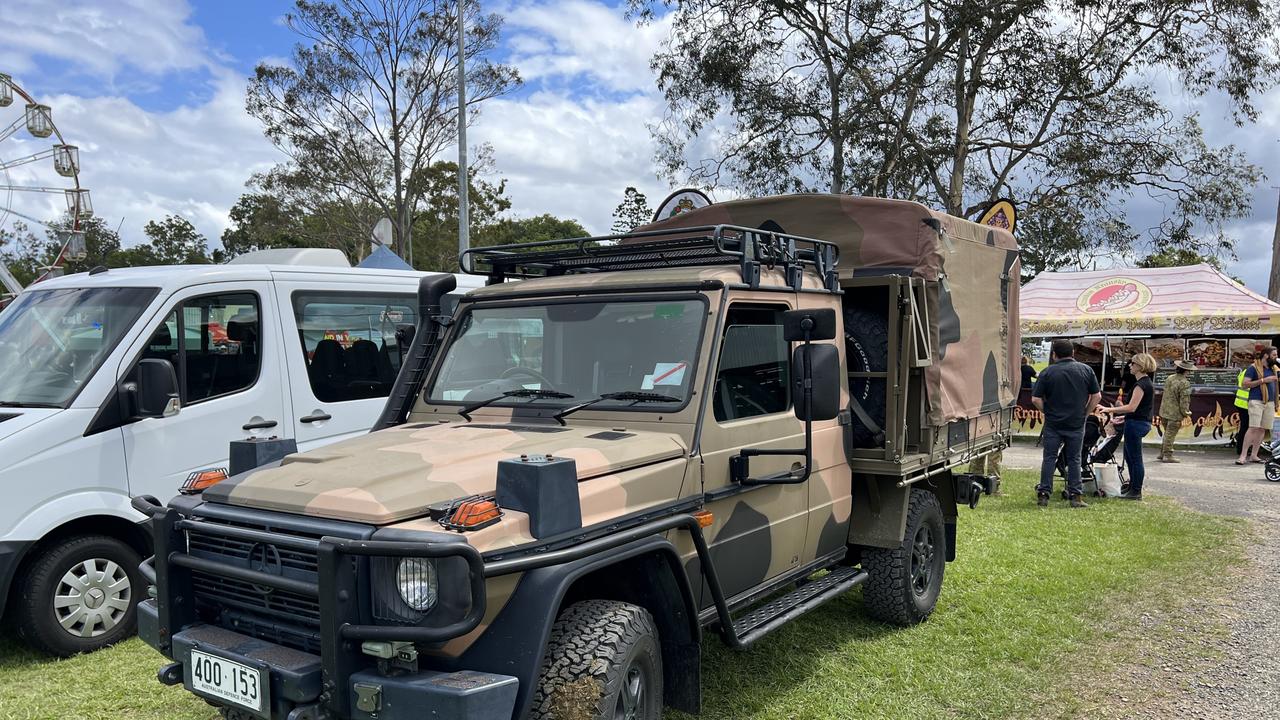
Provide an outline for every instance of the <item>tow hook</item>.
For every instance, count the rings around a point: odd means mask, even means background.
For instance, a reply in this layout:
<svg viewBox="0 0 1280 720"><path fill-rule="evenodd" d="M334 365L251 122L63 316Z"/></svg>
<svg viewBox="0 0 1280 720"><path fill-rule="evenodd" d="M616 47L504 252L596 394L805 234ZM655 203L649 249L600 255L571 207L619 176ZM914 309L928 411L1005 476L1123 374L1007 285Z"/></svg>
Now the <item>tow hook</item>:
<svg viewBox="0 0 1280 720"><path fill-rule="evenodd" d="M160 668L157 674L157 678L160 683L167 686L173 686L182 682L183 678L183 667L181 663L175 662L166 665Z"/></svg>

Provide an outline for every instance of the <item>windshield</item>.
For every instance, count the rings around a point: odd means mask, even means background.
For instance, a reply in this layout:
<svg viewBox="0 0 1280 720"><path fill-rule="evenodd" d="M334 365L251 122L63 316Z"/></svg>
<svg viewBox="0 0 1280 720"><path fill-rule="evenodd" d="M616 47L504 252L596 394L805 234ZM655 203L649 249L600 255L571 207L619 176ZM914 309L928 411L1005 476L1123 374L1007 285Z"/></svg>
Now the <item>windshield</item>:
<svg viewBox="0 0 1280 720"><path fill-rule="evenodd" d="M692 388L693 369L706 313L704 301L692 299L659 302L629 301L559 303L513 307L476 307L462 316L456 337L448 348L441 369L427 396L430 402L472 403L502 396L504 392L526 389L557 391L573 398L543 396L507 397L491 404L502 406L566 406L612 393L644 391L674 399L656 402L640 402L632 398L606 399L591 406L596 409L628 409L670 411L684 406Z"/></svg>
<svg viewBox="0 0 1280 720"><path fill-rule="evenodd" d="M154 288L117 288L26 290L0 316L0 406L65 407L108 355L159 291Z"/></svg>

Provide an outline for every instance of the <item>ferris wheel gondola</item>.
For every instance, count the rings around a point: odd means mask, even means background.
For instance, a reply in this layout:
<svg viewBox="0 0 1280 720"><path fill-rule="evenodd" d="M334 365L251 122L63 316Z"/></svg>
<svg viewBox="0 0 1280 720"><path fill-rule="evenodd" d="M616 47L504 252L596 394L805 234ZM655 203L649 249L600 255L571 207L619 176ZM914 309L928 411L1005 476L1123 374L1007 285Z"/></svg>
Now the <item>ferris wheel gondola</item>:
<svg viewBox="0 0 1280 720"><path fill-rule="evenodd" d="M3 120L4 108L14 105L16 98L25 101L23 111L7 125L0 126L0 229L13 217L47 228L61 240L60 251L52 262L34 282L59 274L66 262L85 258L86 250L83 221L92 216L93 211L89 190L80 186L80 160L78 147L67 143L54 121L51 107L37 101L8 75L0 73L0 124ZM60 195L64 198L69 225L63 227L55 226L22 210L32 206L28 199L30 194ZM23 131L36 140L56 139L49 146L33 152L17 153L11 159L4 148L17 146L5 142ZM6 269L0 265L0 305L23 289ZM34 181L15 182L13 170L27 166L53 168L48 178L39 175Z"/></svg>

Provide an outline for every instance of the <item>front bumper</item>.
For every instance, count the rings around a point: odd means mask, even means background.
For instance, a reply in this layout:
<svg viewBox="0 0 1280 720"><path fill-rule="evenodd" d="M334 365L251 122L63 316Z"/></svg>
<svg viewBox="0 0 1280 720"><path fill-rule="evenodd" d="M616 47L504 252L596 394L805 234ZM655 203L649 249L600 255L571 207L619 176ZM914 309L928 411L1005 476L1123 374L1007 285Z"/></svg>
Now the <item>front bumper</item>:
<svg viewBox="0 0 1280 720"><path fill-rule="evenodd" d="M372 670L357 671L348 677L345 696L350 700L347 706L336 711L327 706L326 682L320 657L207 624L197 624L173 634L166 652L162 647L156 601L147 599L138 605L140 638L176 662L161 671L160 681L173 684L181 681L190 692L192 686L188 668L192 649L212 653L246 665L265 668L269 676L270 714L261 716L275 720L300 720L304 718L339 718L354 720L397 720L413 718L458 718L462 720L510 720L514 710L519 681L515 677L472 671L441 672L428 670L391 676ZM236 706L210 697L211 701L231 708Z"/></svg>
<svg viewBox="0 0 1280 720"><path fill-rule="evenodd" d="M3 617L6 603L13 578L17 570L18 565L22 559L32 543L24 542L0 542L0 617Z"/></svg>

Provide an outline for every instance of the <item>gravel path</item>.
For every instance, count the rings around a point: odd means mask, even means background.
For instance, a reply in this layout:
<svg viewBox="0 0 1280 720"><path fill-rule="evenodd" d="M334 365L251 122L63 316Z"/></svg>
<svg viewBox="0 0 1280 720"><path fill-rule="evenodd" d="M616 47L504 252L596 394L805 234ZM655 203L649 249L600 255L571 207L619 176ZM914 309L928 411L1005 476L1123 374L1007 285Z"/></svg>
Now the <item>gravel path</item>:
<svg viewBox="0 0 1280 720"><path fill-rule="evenodd" d="M1185 616L1174 620L1174 637L1186 633L1197 635L1197 625L1205 621L1227 627L1229 633L1211 643L1223 656L1207 661L1201 648L1193 650L1190 640L1161 650L1162 660L1145 669L1135 669L1135 695L1142 695L1141 682L1158 681L1170 691L1170 700L1157 710L1149 707L1119 716L1224 719L1280 718L1280 484L1265 481L1261 465L1234 466L1234 455L1224 448L1180 450L1175 455L1183 462L1172 464L1156 462L1154 447L1145 452L1147 474L1143 493L1173 496L1191 508L1209 513L1239 516L1253 520L1255 533L1249 552L1251 566L1242 577L1232 579L1239 585L1225 593L1227 604L1192 602ZM1004 466L1011 468L1036 468L1040 466L1041 449L1021 442L1004 453ZM1137 620L1145 626L1162 620L1145 617ZM1122 707L1130 698L1117 698Z"/></svg>

